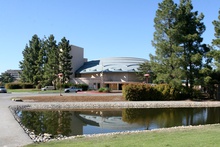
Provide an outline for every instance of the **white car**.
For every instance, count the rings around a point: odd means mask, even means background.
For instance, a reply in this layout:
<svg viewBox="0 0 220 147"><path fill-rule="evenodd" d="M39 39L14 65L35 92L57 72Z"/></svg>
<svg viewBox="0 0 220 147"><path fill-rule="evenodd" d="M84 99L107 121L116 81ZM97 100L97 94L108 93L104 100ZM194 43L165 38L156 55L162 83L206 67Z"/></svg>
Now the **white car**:
<svg viewBox="0 0 220 147"><path fill-rule="evenodd" d="M77 92L82 91L82 88L72 87L64 89L65 94L66 93L73 92Z"/></svg>
<svg viewBox="0 0 220 147"><path fill-rule="evenodd" d="M43 91L50 90L54 90L56 88L53 86L46 86L40 89Z"/></svg>
<svg viewBox="0 0 220 147"><path fill-rule="evenodd" d="M7 91L5 87L4 86L0 86L0 93L7 93Z"/></svg>

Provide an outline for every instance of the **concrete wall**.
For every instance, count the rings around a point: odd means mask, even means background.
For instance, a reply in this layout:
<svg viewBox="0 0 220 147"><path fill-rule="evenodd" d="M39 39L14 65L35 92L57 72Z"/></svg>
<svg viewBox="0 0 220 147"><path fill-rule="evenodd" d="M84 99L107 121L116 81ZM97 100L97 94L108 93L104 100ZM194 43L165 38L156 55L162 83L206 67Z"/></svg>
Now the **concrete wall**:
<svg viewBox="0 0 220 147"><path fill-rule="evenodd" d="M72 45L71 44L71 49L70 53L72 57L71 64L72 62L72 70L73 74L71 78L74 78L75 76L75 71L81 67L84 63L86 60L84 57L84 50L83 48Z"/></svg>
<svg viewBox="0 0 220 147"><path fill-rule="evenodd" d="M100 79L102 77L104 81L111 81L126 82L143 82L139 80L136 74L137 73L131 72L125 72L119 73L109 72L107 73L93 73L81 74L81 77L86 78Z"/></svg>
<svg viewBox="0 0 220 147"><path fill-rule="evenodd" d="M89 88L92 89L98 89L98 88L103 86L103 84L114 83L127 83L132 82L130 83L137 82L144 82L140 80L139 80L136 74L131 72L123 73L114 73L108 72L110 73L102 73L104 74L99 73L95 73L91 74L87 73L88 74L82 74L80 78L74 78L73 80L75 84L85 84L89 85ZM104 76L101 76L102 75Z"/></svg>

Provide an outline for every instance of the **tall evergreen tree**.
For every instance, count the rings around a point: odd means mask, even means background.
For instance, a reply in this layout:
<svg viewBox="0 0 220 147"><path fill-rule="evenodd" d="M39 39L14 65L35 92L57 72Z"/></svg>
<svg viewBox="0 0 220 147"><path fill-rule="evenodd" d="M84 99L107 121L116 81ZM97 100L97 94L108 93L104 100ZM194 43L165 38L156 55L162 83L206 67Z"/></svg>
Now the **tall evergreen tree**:
<svg viewBox="0 0 220 147"><path fill-rule="evenodd" d="M206 57L206 54L210 51L208 47L207 48L205 44L202 44L203 39L202 36L205 30L205 26L202 21L204 17L205 16L201 13L199 16L197 11L193 12L193 7L191 1L192 0L181 0L180 3L178 10L177 17L177 23L175 27L177 31L176 32L176 42L180 45L182 49L181 54L180 53L183 62L182 63L181 68L183 69L184 73L184 80L186 80L186 87L190 88L192 91L192 89L195 84L196 80L198 81L200 77L200 72L204 64L203 63L204 57Z"/></svg>
<svg viewBox="0 0 220 147"><path fill-rule="evenodd" d="M216 66L218 71L220 71L220 9L219 11L218 20L215 20L212 22L214 26L215 33L214 35L216 38L212 40L212 44L215 48L214 53L213 51L213 56L216 62L215 63Z"/></svg>
<svg viewBox="0 0 220 147"><path fill-rule="evenodd" d="M71 72L72 68L71 62L72 56L70 55L71 47L69 43L69 40L65 40L67 39L64 36L61 40L61 41L58 45L59 51L60 49L60 56L59 54L60 61L59 59L60 63L59 65L60 71L63 75L63 82L68 82L70 80L70 76L74 73Z"/></svg>
<svg viewBox="0 0 220 147"><path fill-rule="evenodd" d="M220 51L220 9L219 11L218 20L214 20L213 22L215 33L216 34L214 34L216 38L214 39L213 40L212 44L218 48Z"/></svg>
<svg viewBox="0 0 220 147"><path fill-rule="evenodd" d="M215 86L218 84L220 84L220 9L219 11L218 20L215 20L212 22L214 26L215 33L214 35L216 38L212 40L212 47L210 53L208 54L210 59L214 59L214 65L209 68L210 70L205 69L206 73L208 73L204 81L206 87L207 93L208 93L210 98L218 98L219 100L219 97L216 97L215 92L217 87Z"/></svg>
<svg viewBox="0 0 220 147"><path fill-rule="evenodd" d="M35 84L40 84L43 80L44 81L43 77L44 73L44 63L45 65L44 56L45 51L43 47L41 47L45 44L44 43L41 39L40 41L40 49L38 53L38 59L36 61L36 75L34 81L38 81L37 82L37 83L35 82Z"/></svg>
<svg viewBox="0 0 220 147"><path fill-rule="evenodd" d="M41 40L37 37L39 36L35 35L31 38L33 39L29 41L29 46L27 45L22 53L23 55L23 59L20 63L20 67L22 71L21 74L21 79L23 82L27 82L32 83L36 86L41 79L38 74L39 74L39 56L41 49Z"/></svg>
<svg viewBox="0 0 220 147"><path fill-rule="evenodd" d="M191 95L192 89L197 82L202 83L206 77L208 72L211 68L210 67L211 58L207 56L210 50L205 44L201 44L203 40L202 35L205 30L205 26L202 21L204 17L203 13L199 15L197 11L193 12L193 8L191 0L180 0L180 4L178 5L173 2L173 0L165 0L161 3L159 3L159 7L156 13L156 16L154 20L155 24L155 31L154 36L153 45L156 49L155 55L150 55L150 59L151 67L153 72L156 76L156 82L164 82L170 84L175 87L182 86L182 80L186 80L186 86L189 90L189 94Z"/></svg>
<svg viewBox="0 0 220 147"><path fill-rule="evenodd" d="M175 31L176 33L175 26L177 22L176 23L177 5L172 1L174 0L165 0L161 3L159 3L159 7L157 11L156 12L156 16L154 20L155 26L154 39L152 42L153 45L156 49L156 56L150 55L151 62L151 67L153 72L156 76L156 82L163 82L168 83L176 87L177 87L182 84L181 83L181 77L182 77L180 65L179 51L180 49L175 39Z"/></svg>
<svg viewBox="0 0 220 147"><path fill-rule="evenodd" d="M57 76L59 72L59 51L58 47L56 43L56 41L53 35L50 35L46 40L44 44L45 48L45 59L44 57L45 63L45 71L44 76L45 82L44 80L45 85L56 85L56 80L58 76Z"/></svg>

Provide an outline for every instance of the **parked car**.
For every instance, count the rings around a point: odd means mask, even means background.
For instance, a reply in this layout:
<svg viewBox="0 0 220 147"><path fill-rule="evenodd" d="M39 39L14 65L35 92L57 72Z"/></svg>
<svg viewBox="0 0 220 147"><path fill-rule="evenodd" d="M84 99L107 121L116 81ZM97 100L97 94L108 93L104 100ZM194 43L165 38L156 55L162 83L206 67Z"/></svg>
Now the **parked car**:
<svg viewBox="0 0 220 147"><path fill-rule="evenodd" d="M46 86L40 89L43 91L50 90L54 90L56 88L53 86Z"/></svg>
<svg viewBox="0 0 220 147"><path fill-rule="evenodd" d="M77 92L82 91L82 88L72 87L64 89L65 94L66 93L73 92Z"/></svg>
<svg viewBox="0 0 220 147"><path fill-rule="evenodd" d="M7 91L5 87L4 86L0 86L0 93L7 93Z"/></svg>

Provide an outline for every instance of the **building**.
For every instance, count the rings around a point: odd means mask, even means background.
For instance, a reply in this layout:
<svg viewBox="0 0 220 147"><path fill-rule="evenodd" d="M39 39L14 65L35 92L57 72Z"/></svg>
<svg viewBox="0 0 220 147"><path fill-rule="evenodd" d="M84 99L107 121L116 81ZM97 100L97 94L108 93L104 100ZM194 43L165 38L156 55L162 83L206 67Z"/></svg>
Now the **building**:
<svg viewBox="0 0 220 147"><path fill-rule="evenodd" d="M75 76L75 72L82 66L83 66L84 63L88 61L86 60L88 59L84 58L84 49L80 47L72 45L71 44L71 49L70 53L72 57L71 62L72 70L73 74L71 78L74 78Z"/></svg>
<svg viewBox="0 0 220 147"><path fill-rule="evenodd" d="M122 90L122 85L126 83L130 83L143 82L137 77L136 73L140 64L146 62L147 60L141 58L127 57L116 57L104 58L96 60L88 61L83 57L83 48L72 46L71 56L72 55L73 56L72 60L72 64L73 70L71 71L75 74L72 77L71 81L76 84L88 84L90 89L98 89L103 86L111 88L113 90Z"/></svg>
<svg viewBox="0 0 220 147"><path fill-rule="evenodd" d="M14 80L19 80L20 78L20 74L18 74L22 71L20 70L13 70L11 69L4 72L7 73L11 74L11 76L12 76L16 79Z"/></svg>

